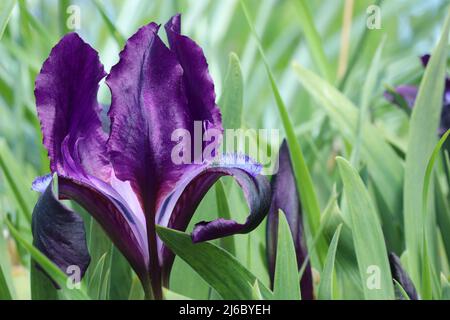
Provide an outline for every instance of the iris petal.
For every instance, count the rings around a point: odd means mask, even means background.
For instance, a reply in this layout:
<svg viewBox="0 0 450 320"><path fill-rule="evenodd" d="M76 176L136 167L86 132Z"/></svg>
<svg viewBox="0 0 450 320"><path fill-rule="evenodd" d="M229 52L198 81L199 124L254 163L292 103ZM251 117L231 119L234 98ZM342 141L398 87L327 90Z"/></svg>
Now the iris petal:
<svg viewBox="0 0 450 320"><path fill-rule="evenodd" d="M86 240L86 235L83 220L79 215L69 209L59 201L56 198L53 191L53 184L50 180L46 188L41 195L33 211L32 220L32 224L33 244L52 261L65 273L69 266L77 266L83 276L90 262L90 258L87 247Z"/></svg>
<svg viewBox="0 0 450 320"><path fill-rule="evenodd" d="M232 176L241 188L247 201L250 212L245 222L241 223L233 220L218 219L210 222L203 221L195 225L192 235L193 242L198 242L205 241L240 233L240 234L247 233L255 229L259 225L266 215L270 204L270 187L269 183L265 177L261 175L255 175L250 164L247 171L243 165L237 165L234 167L230 164L223 166L216 164L209 164L200 167L183 177L180 182L162 204L158 212L157 219L157 223L164 226L178 230L185 231L194 213L200 202L212 186L220 177L227 176ZM160 258L166 270L170 270L173 260L173 254L159 242L160 254Z"/></svg>
<svg viewBox="0 0 450 320"><path fill-rule="evenodd" d="M267 248L269 271L270 276L273 284L273 279L275 270L278 230L278 212L280 208L284 212L290 228L295 247L298 267L300 268L304 262L307 254L303 228L301 207L292 167L289 150L286 141L283 141L279 153L279 166L277 174L271 180L272 200L268 216L267 231ZM309 262L300 283L302 299L313 299L313 289L311 268Z"/></svg>
<svg viewBox="0 0 450 320"><path fill-rule="evenodd" d="M135 271L141 278L145 278L149 260L145 229L134 216L125 200L111 187L107 184L89 184L85 182L66 177L59 177L59 193L61 198L72 199L78 203L95 218L109 236L113 242L129 261Z"/></svg>
<svg viewBox="0 0 450 320"><path fill-rule="evenodd" d="M389 259L390 267L393 278L399 283L408 295L411 300L418 300L418 295L416 291L415 287L406 271L404 270L398 257L395 253L389 253ZM402 297L401 294L397 294L397 296Z"/></svg>
<svg viewBox="0 0 450 320"><path fill-rule="evenodd" d="M58 44L54 47L36 79L35 88L36 105L43 135L43 142L49 153L51 171L59 174L76 176L86 173L103 178L107 177L109 173L108 162L105 156L105 149L106 135L102 130L99 115L101 108L97 102L97 93L100 81L105 75L103 67L99 60L97 52L87 44L75 33L70 33L63 37Z"/></svg>
<svg viewBox="0 0 450 320"><path fill-rule="evenodd" d="M181 15L179 14L174 16L166 23L165 28L171 50L175 53L178 60L183 69L183 76L188 102L189 112L194 120L206 121L206 129L217 129L222 131L221 118L220 110L215 102L214 83L208 71L208 64L200 46L188 37L181 34Z"/></svg>
<svg viewBox="0 0 450 320"><path fill-rule="evenodd" d="M175 129L186 127L192 120L186 110L186 100L182 78L183 71L175 56L163 43L157 35L158 26L153 23L143 27L127 41L125 48L120 55L120 61L112 69L106 81L111 90L112 96L112 102L109 114L111 121L111 133L108 142L108 151L116 176L123 181L129 181L133 189L137 195L145 213L150 215L154 213L158 194L164 184L168 184L181 174L183 167L174 165L171 160L171 134Z"/></svg>

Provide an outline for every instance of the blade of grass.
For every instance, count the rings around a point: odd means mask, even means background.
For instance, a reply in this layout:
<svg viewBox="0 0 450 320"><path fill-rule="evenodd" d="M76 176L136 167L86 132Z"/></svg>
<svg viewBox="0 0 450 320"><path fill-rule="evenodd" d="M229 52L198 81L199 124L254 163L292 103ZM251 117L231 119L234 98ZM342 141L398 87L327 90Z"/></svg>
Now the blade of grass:
<svg viewBox="0 0 450 320"><path fill-rule="evenodd" d="M319 240L323 235L326 228L325 228L337 203L337 195L334 190L323 212L319 229L316 235L313 239L308 247L308 251L304 261L301 266L299 270L299 278L301 279L306 268L312 255L316 249L317 244Z"/></svg>
<svg viewBox="0 0 450 320"><path fill-rule="evenodd" d="M278 236L276 262L274 280L274 299L279 300L300 300L300 289L298 269L294 244L288 223L284 213L279 210L278 215L279 222L278 229Z"/></svg>
<svg viewBox="0 0 450 320"><path fill-rule="evenodd" d="M0 266L0 300L11 300L12 298L12 296L9 290L8 284L7 284L5 276L2 270L1 264Z"/></svg>
<svg viewBox="0 0 450 320"><path fill-rule="evenodd" d="M166 288L163 288L163 295L165 300L191 300L191 298L185 296L177 293Z"/></svg>
<svg viewBox="0 0 450 320"><path fill-rule="evenodd" d="M334 291L333 287L334 279L333 281L334 273L334 267L337 248L338 243L342 225L341 223L337 228L330 244L326 260L323 271L321 275L321 278L318 290L318 299L323 300L332 300Z"/></svg>
<svg viewBox="0 0 450 320"><path fill-rule="evenodd" d="M252 300L264 300L261 293L259 288L258 281L256 280L252 288Z"/></svg>
<svg viewBox="0 0 450 320"><path fill-rule="evenodd" d="M338 156L336 159L341 177L343 182L344 191L347 201L347 205L351 219L352 231L357 259L365 298L369 300L378 299L393 299L395 298L391 274L387 252L381 227L374 205L362 180L357 171L352 167L348 161ZM373 286L369 286L370 280L374 280Z"/></svg>
<svg viewBox="0 0 450 320"><path fill-rule="evenodd" d="M35 30L38 35L43 39L45 44L49 47L53 46L53 44L58 40L54 32L48 28L47 28L37 19L30 13L27 7L27 4L25 0L19 0L20 13L23 14L25 20L33 30Z"/></svg>
<svg viewBox="0 0 450 320"><path fill-rule="evenodd" d="M227 129L236 128L240 128L242 124L243 100L243 79L238 56L233 52L229 54L229 63L223 87L223 92L219 100L219 105L221 109L223 126Z"/></svg>
<svg viewBox="0 0 450 320"><path fill-rule="evenodd" d="M450 128L442 136L438 142L435 146L428 161L425 172L422 194L422 200L423 204L422 209L423 215L426 215L427 210L428 206L428 200L429 196L428 195L432 176L434 165L442 147L445 142L450 134Z"/></svg>
<svg viewBox="0 0 450 320"><path fill-rule="evenodd" d="M344 89L349 76L354 67L359 59L360 56L362 56L361 53L366 44L369 35L372 30L368 28L364 28L364 30L357 43L349 61L349 63L345 73L339 82L337 86L339 90L343 90ZM373 5L380 7L382 3L382 0L376 0Z"/></svg>
<svg viewBox="0 0 450 320"><path fill-rule="evenodd" d="M9 20L14 7L16 3L16 0L4 0L0 2L0 40L2 37Z"/></svg>
<svg viewBox="0 0 450 320"><path fill-rule="evenodd" d="M322 76L330 82L334 81L333 80L333 71L328 61L323 48L321 39L319 34L314 23L314 21L308 6L307 1L303 0L292 0L295 6L297 13L299 17L299 22L305 37L310 51L310 55L315 64L318 68Z"/></svg>
<svg viewBox="0 0 450 320"><path fill-rule="evenodd" d="M424 229L424 239L421 245L423 249L422 260L422 297L425 299L431 299L433 295L435 296L440 295L441 291L439 279L437 277L437 272L436 267L431 262L428 253L429 239L431 239L434 228L427 228L428 225L434 225L429 221L430 217L428 212L428 203L429 195L428 197L433 171L434 165L442 147L450 133L448 129L440 139L434 148L427 165L425 172L422 195L422 217L424 222L426 222L423 227Z"/></svg>
<svg viewBox="0 0 450 320"><path fill-rule="evenodd" d="M119 47L122 48L126 41L125 37L124 37L116 27L112 21L108 16L105 9L104 5L98 0L94 0L93 2L95 6L99 12L109 31L116 41Z"/></svg>
<svg viewBox="0 0 450 320"><path fill-rule="evenodd" d="M442 286L441 299L444 300L450 300L450 284L446 277L442 274L441 275L441 288Z"/></svg>
<svg viewBox="0 0 450 320"><path fill-rule="evenodd" d="M30 275L31 297L32 300L58 300L58 293L53 283L39 268L34 260L32 259L30 264Z"/></svg>
<svg viewBox="0 0 450 320"><path fill-rule="evenodd" d="M403 173L404 169L400 159L391 146L385 140L380 139L381 133L372 123L367 123L363 126L361 150L361 155L367 165L372 178L389 210L390 216L401 225L401 203L399 199L402 193ZM325 111L332 122L341 133L345 139L354 143L355 141L358 116L358 110L352 102L334 87L312 72L295 63L294 68L303 86Z"/></svg>
<svg viewBox="0 0 450 320"><path fill-rule="evenodd" d="M12 154L7 145L5 140L0 139L0 168L4 176L7 183L10 188L18 207L22 213L24 218L29 223L31 223L32 202L36 199L31 193L31 182L28 186L24 181L22 171L17 161ZM26 190L30 194L28 197L24 197L25 192L22 190Z"/></svg>
<svg viewBox="0 0 450 320"><path fill-rule="evenodd" d="M340 79L344 76L347 69L348 59L348 55L350 44L350 38L352 19L354 3L354 0L345 0L342 25L341 36L339 60L337 75L338 79Z"/></svg>
<svg viewBox="0 0 450 320"><path fill-rule="evenodd" d="M244 1L241 0L240 3L251 31L255 39L267 73L274 96L280 117L282 121L290 151L296 183L306 212L307 221L313 237L316 235L320 225L320 210L318 201L311 176L303 155L301 147L297 139L288 113L283 101L269 65L266 58L260 41L252 23L249 13ZM317 252L320 264L322 265L326 254L326 244L325 239L320 238L317 247Z"/></svg>
<svg viewBox="0 0 450 320"><path fill-rule="evenodd" d="M419 288L422 282L420 279L422 243L424 236L424 230L425 222L423 218L423 189L427 163L435 143L442 105L446 67L447 47L450 24L450 15L448 15L438 45L432 54L421 82L410 120L410 129L405 163L404 196L403 200L404 208L404 219L406 246L409 256L410 275L415 285Z"/></svg>
<svg viewBox="0 0 450 320"><path fill-rule="evenodd" d="M212 287L221 295L223 299L252 299L252 283L256 282L256 277L243 266L239 263L237 259L221 248L211 243L206 242L194 244L188 234L159 226L156 229L159 237L175 254L186 262ZM268 289L261 286L262 292L265 298L273 296Z"/></svg>
<svg viewBox="0 0 450 320"><path fill-rule="evenodd" d="M58 12L59 24L60 34L63 35L69 32L69 30L67 26L67 9L70 5L71 0L60 0L58 4Z"/></svg>
<svg viewBox="0 0 450 320"><path fill-rule="evenodd" d="M98 261L94 268L88 284L88 293L93 299L98 300L101 298L102 287L104 282L106 272L104 271L108 253L104 253Z"/></svg>
<svg viewBox="0 0 450 320"><path fill-rule="evenodd" d="M375 89L378 73L380 69L380 65L381 54L384 46L385 38L383 38L376 51L374 55L368 71L366 79L364 83L361 98L360 112L359 113L356 132L356 138L355 145L352 151L351 160L352 165L358 168L359 166L360 150L363 138L363 131L362 129L369 114L369 105L371 96Z"/></svg>
<svg viewBox="0 0 450 320"><path fill-rule="evenodd" d="M401 285L397 280L393 279L394 284L395 288L396 288L403 298L405 300L410 300L410 298L404 289Z"/></svg>
<svg viewBox="0 0 450 320"><path fill-rule="evenodd" d="M110 283L109 298L112 300L127 300L131 287L132 281L132 271L130 266L128 262L117 248L113 245L111 252L112 252L111 263L111 272Z"/></svg>

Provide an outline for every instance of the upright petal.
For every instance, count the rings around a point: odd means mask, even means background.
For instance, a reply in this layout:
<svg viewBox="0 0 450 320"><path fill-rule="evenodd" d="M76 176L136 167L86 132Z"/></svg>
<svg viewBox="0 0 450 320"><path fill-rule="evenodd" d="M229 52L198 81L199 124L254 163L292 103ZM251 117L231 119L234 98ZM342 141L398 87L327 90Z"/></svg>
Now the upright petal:
<svg viewBox="0 0 450 320"><path fill-rule="evenodd" d="M155 215L158 199L170 190L177 179L183 172L183 166L173 164L171 157L171 146L175 144L171 139L174 129L189 128L193 121L186 107L186 99L182 77L183 71L174 54L166 47L157 34L158 26L152 23L141 28L128 40L124 49L120 54L120 60L112 69L106 81L111 90L112 101L109 113L111 120L111 131L108 143L108 151L117 179L129 182L137 197L146 218L148 245L151 255L149 269L155 296L161 296L160 273L157 255L157 244L155 228Z"/></svg>
<svg viewBox="0 0 450 320"><path fill-rule="evenodd" d="M394 253L389 253L389 260L391 272L393 277L402 287L408 295L411 300L418 300L418 295L414 285L411 280L409 276L403 268L400 261L399 257ZM402 295L397 293L396 295L402 299L403 299Z"/></svg>
<svg viewBox="0 0 450 320"><path fill-rule="evenodd" d="M248 233L253 230L259 225L266 215L270 204L270 185L265 177L254 171L255 166L251 163L247 165L238 164L210 163L202 166L184 176L158 209L157 223L170 228L185 231L200 202L215 182L222 176L232 176L243 190L250 212L245 222L241 223L233 220L218 219L210 222L203 221L195 225L192 235L193 242L205 241L236 234ZM174 257L170 250L159 242L159 255L167 278Z"/></svg>
<svg viewBox="0 0 450 320"><path fill-rule="evenodd" d="M102 130L99 115L101 108L97 102L97 93L100 81L105 75L103 67L99 60L97 52L87 44L75 33L70 33L63 37L58 44L54 47L36 79L35 88L36 105L43 135L43 142L48 151L50 161L51 171L66 175L81 175L86 173L103 178L109 175L108 162L105 156L105 149L106 135Z"/></svg>
<svg viewBox="0 0 450 320"><path fill-rule="evenodd" d="M267 248L269 272L272 283L275 271L278 231L278 212L280 208L285 214L290 228L296 251L297 261L299 269L305 260L307 254L304 236L301 207L290 157L288 146L285 139L280 147L279 156L279 168L277 173L271 180L272 200L268 216L267 231ZM300 283L302 299L313 299L313 289L311 268L309 262Z"/></svg>
<svg viewBox="0 0 450 320"><path fill-rule="evenodd" d="M108 150L115 173L121 181L129 181L146 213L154 214L158 192L162 189L162 185L175 180L182 172L182 166L178 166L172 163L171 159L172 133L175 129L188 127L193 121L186 109L186 99L182 77L183 71L175 56L163 43L157 35L158 28L157 24L152 23L143 27L127 41L125 48L120 55L120 61L112 69L106 81L112 92L112 104L109 113L111 120L111 133L108 142Z"/></svg>
<svg viewBox="0 0 450 320"><path fill-rule="evenodd" d="M206 121L207 128L214 128L222 131L221 116L220 110L215 102L214 83L208 71L208 64L200 46L187 36L181 35L181 15L179 14L174 16L166 23L165 28L171 50L176 54L177 58L183 69L183 78L185 85L189 111L194 120Z"/></svg>
<svg viewBox="0 0 450 320"><path fill-rule="evenodd" d="M53 185L51 180L47 180L47 186L41 195L33 211L32 220L32 224L33 244L66 274L68 266L77 266L83 276L90 262L90 258L86 242L86 235L83 220L79 215L70 210L59 201L56 198L53 191Z"/></svg>

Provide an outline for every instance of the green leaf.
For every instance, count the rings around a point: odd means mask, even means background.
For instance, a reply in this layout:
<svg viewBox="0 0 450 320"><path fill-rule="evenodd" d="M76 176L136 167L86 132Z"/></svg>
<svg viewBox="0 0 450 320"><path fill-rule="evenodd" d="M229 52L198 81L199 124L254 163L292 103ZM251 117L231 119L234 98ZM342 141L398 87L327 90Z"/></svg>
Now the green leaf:
<svg viewBox="0 0 450 320"><path fill-rule="evenodd" d="M410 275L414 283L418 288L421 283L420 277L421 263L420 258L424 236L425 223L422 212L424 203L422 195L423 191L426 166L435 144L442 106L442 100L446 70L447 47L450 23L450 14L446 20L440 40L430 59L421 82L410 120L410 127L406 157L403 201L404 209L404 219L406 246L409 256ZM429 245L432 241L427 241Z"/></svg>
<svg viewBox="0 0 450 320"><path fill-rule="evenodd" d="M436 179L435 187L436 203L437 222L441 233L446 255L447 257L447 262L450 257L450 232L442 232L446 230L450 230L450 208L449 203L443 189L443 186L439 180L440 179Z"/></svg>
<svg viewBox="0 0 450 320"><path fill-rule="evenodd" d="M303 0L292 0L296 8L296 11L299 17L299 21L300 25L305 37L310 51L310 55L312 59L318 68L322 76L332 83L333 80L333 71L328 61L323 48L321 39L319 34L315 26L313 18L310 11L308 7L307 1Z"/></svg>
<svg viewBox="0 0 450 320"><path fill-rule="evenodd" d="M57 290L52 282L47 275L44 274L38 267L35 261L34 262L32 258L30 265L30 275L31 297L32 300L58 300L58 294Z"/></svg>
<svg viewBox="0 0 450 320"><path fill-rule="evenodd" d="M6 289L11 299L15 299L16 295L15 288L13 283L12 270L12 262L8 253L8 245L7 243L8 239L2 234L0 234L0 274L1 272L0 279L2 276L5 282L6 286L5 288L4 285L0 285L4 289L0 290L3 294L0 294L0 299L6 299L8 295L6 293ZM0 211L0 230L4 229L4 222L5 218Z"/></svg>
<svg viewBox="0 0 450 320"><path fill-rule="evenodd" d="M321 278L318 290L318 298L321 300L332 300L334 291L333 287L334 279L333 281L334 273L334 267L337 248L338 243L342 225L341 223L337 228L334 234L330 244L326 260L322 274L321 273Z"/></svg>
<svg viewBox="0 0 450 320"><path fill-rule="evenodd" d="M358 168L359 166L359 160L360 150L363 138L363 127L366 123L367 119L369 115L369 110L370 98L375 90L379 69L380 71L380 65L381 54L383 49L384 43L386 38L383 38L376 51L373 58L368 71L366 79L364 83L362 92L361 97L361 102L357 125L356 138L355 145L352 152L351 160L351 164Z"/></svg>
<svg viewBox="0 0 450 320"><path fill-rule="evenodd" d="M128 300L143 300L145 296L145 294L143 290L142 285L138 277L134 274L132 278L132 281L130 290Z"/></svg>
<svg viewBox="0 0 450 320"><path fill-rule="evenodd" d="M351 219L352 231L355 249L364 292L365 298L370 300L377 299L393 299L395 298L390 268L388 260L387 252L382 231L378 217L371 199L357 171L352 167L348 161L340 157L336 157L344 188L344 192L347 200L347 206ZM372 279L375 283L375 286L369 285Z"/></svg>
<svg viewBox="0 0 450 320"><path fill-rule="evenodd" d="M0 300L11 300L12 298L12 296L9 290L8 284L7 284L5 276L1 267L1 264L0 267Z"/></svg>
<svg viewBox="0 0 450 320"><path fill-rule="evenodd" d="M447 139L450 133L450 128L442 136L438 142L435 146L427 164L425 172L423 187L422 194L422 199L423 207L422 205L423 214L426 215L426 211L428 206L428 196L434 165L438 156L443 145Z"/></svg>
<svg viewBox="0 0 450 320"><path fill-rule="evenodd" d="M13 9L16 3L16 0L2 0L0 3L0 40L2 37L4 32L7 25Z"/></svg>
<svg viewBox="0 0 450 320"><path fill-rule="evenodd" d="M88 284L88 292L91 297L96 300L97 300L101 299L101 295L105 280L105 276L107 272L107 270L105 271L105 263L107 259L108 253L104 253L103 255L98 261L94 268Z"/></svg>
<svg viewBox="0 0 450 320"><path fill-rule="evenodd" d="M104 278L106 272L111 269L112 258L111 254L113 247L111 240L106 234L103 229L94 218L90 217L89 237L88 246L91 258L90 267L87 271L85 276L89 284L88 289L88 294L94 299L98 299L101 292L101 288ZM101 266L101 270L97 270L99 266ZM109 282L109 278L104 281Z"/></svg>
<svg viewBox="0 0 450 320"><path fill-rule="evenodd" d="M130 266L128 262L114 245L112 248L111 267L110 287L109 298L112 300L124 300L128 299L129 293L131 288L132 280L132 271Z"/></svg>
<svg viewBox="0 0 450 320"><path fill-rule="evenodd" d="M274 299L281 300L300 300L300 291L299 276L296 255L294 244L290 230L290 228L284 213L280 210L278 214L279 223L278 228L278 236L276 260L274 279Z"/></svg>
<svg viewBox="0 0 450 320"><path fill-rule="evenodd" d="M252 288L252 300L263 300L263 298L259 288L258 281L256 280Z"/></svg>
<svg viewBox="0 0 450 320"><path fill-rule="evenodd" d="M116 41L119 47L121 47L125 44L126 40L125 38L116 27L112 21L108 16L105 9L104 5L98 0L94 0L93 2L95 6L99 12L108 29Z"/></svg>
<svg viewBox="0 0 450 320"><path fill-rule="evenodd" d="M190 298L172 291L166 288L163 288L163 295L165 300L191 300Z"/></svg>
<svg viewBox="0 0 450 320"><path fill-rule="evenodd" d="M400 283L395 279L393 279L394 285L395 287L401 295L404 300L410 300L410 298Z"/></svg>
<svg viewBox="0 0 450 320"><path fill-rule="evenodd" d="M215 190L217 206L220 217L228 220L232 218L231 217L230 211L227 199L222 181L218 180L215 185ZM220 239L220 243L222 248L229 252L230 254L235 255L235 244L233 236L229 236Z"/></svg>
<svg viewBox="0 0 450 320"><path fill-rule="evenodd" d="M443 300L450 300L450 284L446 277L442 274L441 275L441 289L442 287L441 298Z"/></svg>
<svg viewBox="0 0 450 320"><path fill-rule="evenodd" d="M422 297L425 299L430 299L433 297L438 298L441 293L441 288L438 276L438 266L432 263L433 262L428 252L433 249L432 243L438 239L435 236L435 218L432 211L431 213L427 212L428 207L429 192L433 171L434 165L442 147L450 134L450 130L447 130L435 146L428 162L425 173L422 195L422 201L423 207L422 211L425 231L422 247L424 251L422 255ZM436 181L435 190L436 188L436 198L440 190L439 181ZM442 213L438 215L440 222L442 222ZM434 250L438 250L436 243L434 249Z"/></svg>
<svg viewBox="0 0 450 320"><path fill-rule="evenodd" d="M235 53L231 52L229 55L229 63L223 87L223 92L218 103L221 109L223 126L226 129L233 129L240 128L242 123L243 101L243 79L239 59Z"/></svg>
<svg viewBox="0 0 450 320"><path fill-rule="evenodd" d="M299 278L301 279L303 276L304 271L305 271L311 257L312 253L316 250L317 244L320 238L323 235L327 225L333 212L337 205L337 195L334 189L327 204L322 214L321 223L318 231L314 238L312 239L311 243L308 248L308 251L304 260L299 270Z"/></svg>
<svg viewBox="0 0 450 320"><path fill-rule="evenodd" d="M252 298L252 284L256 281L256 277L245 268L230 254L216 245L207 242L194 244L188 234L159 226L156 229L159 237L175 254L186 262L213 288L221 295L223 299L246 299L248 300ZM260 286L265 297L272 295L266 287Z"/></svg>
<svg viewBox="0 0 450 320"><path fill-rule="evenodd" d="M63 35L69 32L69 30L67 26L67 9L70 5L71 0L60 0L58 4L58 9L59 27L61 35Z"/></svg>
<svg viewBox="0 0 450 320"><path fill-rule="evenodd" d="M46 28L41 22L32 15L28 9L27 4L25 0L19 0L19 6L21 15L23 15L24 21L34 30L35 30L37 35L43 39L45 44L50 47L55 43L56 37L55 33L50 29Z"/></svg>
<svg viewBox="0 0 450 320"><path fill-rule="evenodd" d="M30 223L31 221L31 214L33 206L36 201L36 197L31 190L31 182L27 183L24 178L23 169L9 148L5 140L0 138L0 170L2 171L8 186L10 188L13 198L26 221Z"/></svg>
<svg viewBox="0 0 450 320"><path fill-rule="evenodd" d="M427 251L427 247L426 242L428 241L424 241L423 255L422 260L422 274L421 293L421 297L425 300L431 300L432 298L433 283L431 271L431 266L429 256Z"/></svg>
<svg viewBox="0 0 450 320"><path fill-rule="evenodd" d="M22 237L18 230L7 220L5 220L11 234L18 243L25 249L26 249L31 256L42 268L53 280L57 283L65 297L74 300L87 300L91 298L86 294L85 288L81 287L81 289L72 289L72 290L67 287L68 276L62 271L58 267L36 248Z"/></svg>
<svg viewBox="0 0 450 320"><path fill-rule="evenodd" d="M313 236L317 234L320 224L320 209L317 197L309 170L306 164L301 147L296 137L292 122L277 86L260 41L251 21L249 13L244 1L241 0L241 5L252 33L257 42L258 48L266 70L274 96L280 117L282 121L290 151L294 174L296 179L297 188L299 191L305 211L309 227ZM326 243L324 238L320 238L319 242L317 246L317 251L320 263L324 262L326 251Z"/></svg>
<svg viewBox="0 0 450 320"><path fill-rule="evenodd" d="M403 178L403 166L398 156L392 148L385 140L381 139L382 133L372 124L366 122L362 129L361 155L363 159L367 164L369 172L387 207L391 216L391 220L385 223L392 223L392 220L397 222L397 224L401 224L401 202L397 200L401 197ZM354 143L356 139L357 126L359 115L358 109L351 101L335 88L327 82L312 72L304 68L297 64L294 64L294 69L298 76L303 86L327 113L332 122L341 133L346 140Z"/></svg>

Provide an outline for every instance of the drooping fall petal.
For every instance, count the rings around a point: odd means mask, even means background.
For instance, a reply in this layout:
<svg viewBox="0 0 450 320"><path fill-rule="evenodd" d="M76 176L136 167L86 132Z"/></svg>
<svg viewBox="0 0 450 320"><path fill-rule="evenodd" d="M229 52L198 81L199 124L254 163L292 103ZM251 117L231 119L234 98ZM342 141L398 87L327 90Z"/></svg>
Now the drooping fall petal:
<svg viewBox="0 0 450 320"><path fill-rule="evenodd" d="M128 260L135 271L141 278L146 276L149 258L145 228L134 216L127 202L116 191L105 184L101 186L94 186L80 181L65 177L59 177L59 191L60 197L73 200L78 203L95 218L109 236L114 243Z"/></svg>
<svg viewBox="0 0 450 320"><path fill-rule="evenodd" d="M271 182L272 192L272 200L268 216L267 229L267 251L269 270L272 283L275 271L276 255L278 234L278 213L280 208L284 212L290 228L296 251L297 261L299 269L305 260L306 256L306 248L304 236L300 200L298 195L287 143L283 140L279 153L279 165L277 174L273 177ZM311 268L309 262L300 282L302 299L313 299L313 289Z"/></svg>
<svg viewBox="0 0 450 320"><path fill-rule="evenodd" d="M33 245L35 246L61 269L65 273L70 265L78 267L83 276L90 262L90 258L86 242L86 235L83 220L78 214L70 210L56 198L53 189L53 184L51 180L47 180L47 186L43 191L33 211L32 220Z"/></svg>
<svg viewBox="0 0 450 320"><path fill-rule="evenodd" d="M234 178L243 191L246 200L250 211L246 220L242 223L232 220L228 220L220 218L209 222L203 221L196 224L192 233L192 239L195 243L219 238L235 234L240 234L247 233L255 229L261 222L267 214L270 204L270 186L266 178L253 169L260 168L251 162L246 164L229 164L213 163L202 166L184 176L180 182L162 204L158 213L157 219L157 223L164 226L178 230L185 231L198 205L214 183L220 178L224 176L230 176ZM165 247L160 244L160 257L166 269L171 267L173 260L173 254Z"/></svg>

